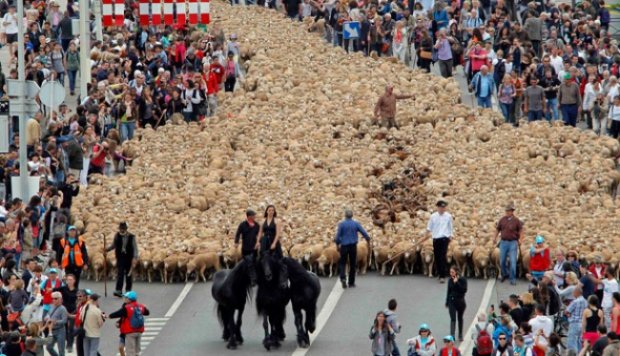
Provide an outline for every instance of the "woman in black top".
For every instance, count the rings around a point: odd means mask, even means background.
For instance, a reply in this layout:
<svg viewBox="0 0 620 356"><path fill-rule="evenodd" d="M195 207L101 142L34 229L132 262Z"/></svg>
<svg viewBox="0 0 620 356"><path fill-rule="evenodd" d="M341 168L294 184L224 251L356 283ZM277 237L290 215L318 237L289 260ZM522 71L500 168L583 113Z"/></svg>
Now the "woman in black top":
<svg viewBox="0 0 620 356"><path fill-rule="evenodd" d="M450 333L454 338L456 322L458 319L459 337L459 341L463 341L463 315L466 308L465 296L467 292L467 282L465 278L460 276L458 268L459 267L453 266L450 269L450 278L448 282L447 296L445 306L449 309L449 313L451 321Z"/></svg>
<svg viewBox="0 0 620 356"><path fill-rule="evenodd" d="M268 205L264 214L265 219L259 231L259 236L261 236L261 254L268 251L272 251L275 257L280 258L282 257L282 250L279 238L281 234L281 228L276 221L277 213L274 205Z"/></svg>

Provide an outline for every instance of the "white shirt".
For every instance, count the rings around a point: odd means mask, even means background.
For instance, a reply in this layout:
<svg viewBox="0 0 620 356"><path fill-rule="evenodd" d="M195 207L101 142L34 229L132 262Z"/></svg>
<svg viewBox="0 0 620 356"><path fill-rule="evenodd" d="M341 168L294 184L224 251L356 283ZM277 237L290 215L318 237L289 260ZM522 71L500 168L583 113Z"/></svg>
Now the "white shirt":
<svg viewBox="0 0 620 356"><path fill-rule="evenodd" d="M612 105L614 97L620 94L619 93L618 85L617 84L613 86L610 85L607 89L608 93L607 94L607 99L610 104L611 105Z"/></svg>
<svg viewBox="0 0 620 356"><path fill-rule="evenodd" d="M612 297L613 293L619 291L619 287L618 282L614 279L611 280L607 279L603 279L602 284L603 282L603 298L601 304L602 308L605 309L611 308L613 305Z"/></svg>
<svg viewBox="0 0 620 356"><path fill-rule="evenodd" d="M560 56L550 56L550 63L555 70L556 73L560 73L564 69L563 58ZM559 79L561 80L564 78L560 77Z"/></svg>
<svg viewBox="0 0 620 356"><path fill-rule="evenodd" d="M533 318L528 322L532 329L532 335L536 335L539 330L543 330L544 336L546 337L541 337L538 339L540 344L546 346L548 345L548 337L552 334L554 325L552 319L546 316L542 315L541 316L537 316Z"/></svg>
<svg viewBox="0 0 620 356"><path fill-rule="evenodd" d="M561 262L556 262L556 263L553 268L555 282L557 287L562 287L564 284L564 277L566 273L565 272L563 268L564 264L566 261L565 260Z"/></svg>
<svg viewBox="0 0 620 356"><path fill-rule="evenodd" d="M6 13L4 17L3 18L3 26L4 24L6 34L17 34L18 32L17 14L15 12L14 14Z"/></svg>
<svg viewBox="0 0 620 356"><path fill-rule="evenodd" d="M591 110L593 107L599 93L600 94L601 93L601 89L600 84L597 90L594 85L592 83L588 83L585 87L584 93L583 104L582 103L583 110Z"/></svg>
<svg viewBox="0 0 620 356"><path fill-rule="evenodd" d="M445 237L451 238L453 233L453 226L452 217L447 211L442 214L438 212L434 212L431 216L428 223L427 231L431 232L433 239Z"/></svg>

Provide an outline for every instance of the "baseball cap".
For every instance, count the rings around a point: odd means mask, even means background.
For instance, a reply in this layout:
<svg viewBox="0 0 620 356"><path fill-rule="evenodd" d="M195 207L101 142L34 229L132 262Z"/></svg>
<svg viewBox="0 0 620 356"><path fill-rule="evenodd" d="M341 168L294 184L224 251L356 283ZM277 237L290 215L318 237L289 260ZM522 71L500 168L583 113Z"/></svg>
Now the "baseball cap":
<svg viewBox="0 0 620 356"><path fill-rule="evenodd" d="M430 328L428 324L424 323L420 325L419 330L422 331L430 331Z"/></svg>
<svg viewBox="0 0 620 356"><path fill-rule="evenodd" d="M49 271L50 274L53 273L57 274L58 272L56 268L51 268Z"/></svg>
<svg viewBox="0 0 620 356"><path fill-rule="evenodd" d="M76 230L78 229L74 226L72 225L70 225L69 227L68 225L67 231Z"/></svg>
<svg viewBox="0 0 620 356"><path fill-rule="evenodd" d="M448 342L454 342L454 337L450 335L446 336L443 339L443 341Z"/></svg>
<svg viewBox="0 0 620 356"><path fill-rule="evenodd" d="M137 293L133 291L128 291L130 292L127 292L122 296L132 301L136 301L137 299Z"/></svg>
<svg viewBox="0 0 620 356"><path fill-rule="evenodd" d="M535 239L536 244L540 244L545 242L543 241L545 241L543 236L541 235L537 235Z"/></svg>
<svg viewBox="0 0 620 356"><path fill-rule="evenodd" d="M564 74L564 79L566 80L570 80L571 78L571 74L567 72L567 73Z"/></svg>

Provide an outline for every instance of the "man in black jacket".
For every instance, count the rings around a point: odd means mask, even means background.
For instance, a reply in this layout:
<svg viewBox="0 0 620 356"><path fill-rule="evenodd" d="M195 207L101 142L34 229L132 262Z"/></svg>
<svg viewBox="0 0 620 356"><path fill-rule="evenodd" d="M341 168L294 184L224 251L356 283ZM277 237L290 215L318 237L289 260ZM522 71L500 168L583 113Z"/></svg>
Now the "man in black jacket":
<svg viewBox="0 0 620 356"><path fill-rule="evenodd" d="M105 249L106 251L110 251L114 250L117 262L117 271L116 286L114 295L118 297L122 297L123 283L126 282L126 291L132 291L132 278L131 274L132 270L136 265L138 260L138 249L135 235L128 232L128 226L126 222L121 222L119 225L119 231L115 236L113 243Z"/></svg>
<svg viewBox="0 0 620 356"><path fill-rule="evenodd" d="M255 218L256 214L253 210L249 209L246 212L246 220L241 223L240 224L235 235L235 243L236 247L239 243L240 238L241 239L242 245L242 256L250 256L255 259L256 255L256 252L259 246L258 241L259 225L255 222Z"/></svg>

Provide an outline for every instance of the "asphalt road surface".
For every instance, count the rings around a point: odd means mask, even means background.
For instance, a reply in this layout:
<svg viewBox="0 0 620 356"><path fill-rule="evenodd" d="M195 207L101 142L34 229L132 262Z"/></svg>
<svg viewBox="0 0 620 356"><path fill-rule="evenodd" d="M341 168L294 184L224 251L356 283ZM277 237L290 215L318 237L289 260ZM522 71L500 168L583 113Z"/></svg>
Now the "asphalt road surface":
<svg viewBox="0 0 620 356"><path fill-rule="evenodd" d="M416 335L420 323L428 323L434 335L440 339L449 333L449 317L445 307L446 285L420 275L388 277L370 273L357 279L358 288L342 290L336 278L321 278L322 291L318 304L317 332L312 337L313 343L309 349L297 349L293 314L289 304L285 329L287 337L280 349L267 352L262 345L263 334L262 321L257 315L254 303L245 309L242 330L246 342L235 351L227 350L221 336L221 328L216 318L215 303L210 293L211 283L187 284L137 283L134 288L140 301L151 310L151 315L146 318L146 330L143 340L144 356L170 356L181 350L183 355L254 355L258 354L285 355L361 355L370 354L370 343L368 333L376 312L385 309L388 299L395 298L400 302L397 311L403 329L397 340L402 354L406 352L405 340ZM467 309L465 315L465 331L468 330L484 299L482 310L509 291L498 292L493 289L494 284L484 280L470 279L467 297ZM104 324L100 349L102 355L116 355L118 346L118 330L111 319ZM123 301L112 296L113 282L108 282L109 297L101 299L101 307L108 314L118 309ZM103 283L83 281L81 287L89 288L103 295Z"/></svg>

